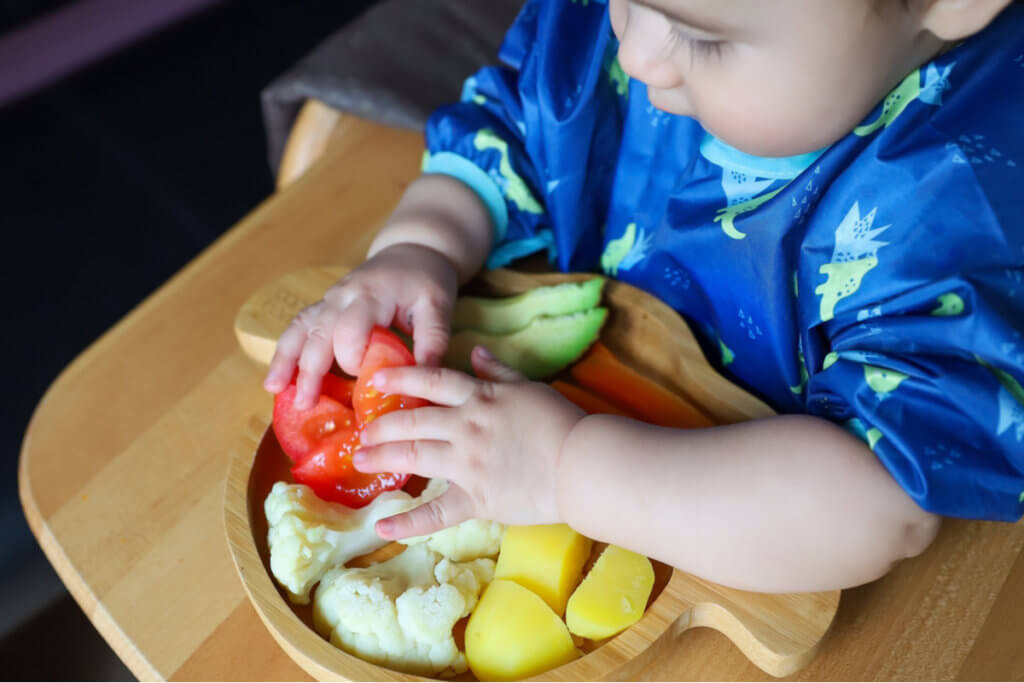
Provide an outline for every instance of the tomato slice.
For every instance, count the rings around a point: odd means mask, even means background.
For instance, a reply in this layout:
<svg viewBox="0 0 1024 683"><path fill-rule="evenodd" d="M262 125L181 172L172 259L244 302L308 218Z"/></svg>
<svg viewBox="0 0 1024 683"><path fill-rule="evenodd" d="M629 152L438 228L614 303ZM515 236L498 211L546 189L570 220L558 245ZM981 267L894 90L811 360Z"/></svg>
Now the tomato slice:
<svg viewBox="0 0 1024 683"><path fill-rule="evenodd" d="M430 405L426 400L397 394L382 394L367 384L375 372L383 368L415 365L415 359L397 335L383 327L375 327L370 336L369 343L359 370L359 376L354 386L352 402L357 422L362 426L382 415L395 410L415 408Z"/></svg>
<svg viewBox="0 0 1024 683"><path fill-rule="evenodd" d="M400 489L409 479L409 474L370 474L357 471L352 464L352 454L359 448L359 428L353 424L324 437L307 456L291 469L296 482L309 486L320 499L343 504L352 508L363 507L385 491Z"/></svg>
<svg viewBox="0 0 1024 683"><path fill-rule="evenodd" d="M273 428L282 449L294 462L298 462L307 456L321 439L339 430L354 426L355 417L351 408L354 380L326 374L323 381L321 392L317 402L312 408L300 411L294 408L294 400L297 389L294 383L275 396L273 414Z"/></svg>

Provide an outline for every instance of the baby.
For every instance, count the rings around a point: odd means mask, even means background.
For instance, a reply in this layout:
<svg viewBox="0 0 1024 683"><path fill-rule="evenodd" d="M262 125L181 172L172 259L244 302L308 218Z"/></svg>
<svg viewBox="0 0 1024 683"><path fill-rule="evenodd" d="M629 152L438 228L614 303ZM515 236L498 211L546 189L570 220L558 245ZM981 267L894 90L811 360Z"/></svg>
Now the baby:
<svg viewBox="0 0 1024 683"><path fill-rule="evenodd" d="M499 66L468 79L461 102L438 111L428 123L425 174L410 186L361 265L297 318L281 338L265 384L272 393L284 389L298 365L298 407L311 405L333 360L355 375L372 325L394 325L412 334L418 367L380 371L373 380L380 391L423 397L437 406L382 416L365 429L355 464L359 470L407 472L450 480L449 490L435 502L377 524L385 539L422 534L475 517L515 524L567 523L587 536L621 545L719 583L757 591L818 591L854 586L882 576L898 561L924 551L938 531L940 515L1016 521L1024 509L1024 9L998 0L529 0L506 37ZM738 425L691 431L659 428L615 416L587 416L544 384L528 382L478 347L472 355L476 377L436 367L446 347L455 290L485 266L498 267L541 250L563 271L601 270L659 296L684 316L723 375L769 402L781 416Z"/></svg>

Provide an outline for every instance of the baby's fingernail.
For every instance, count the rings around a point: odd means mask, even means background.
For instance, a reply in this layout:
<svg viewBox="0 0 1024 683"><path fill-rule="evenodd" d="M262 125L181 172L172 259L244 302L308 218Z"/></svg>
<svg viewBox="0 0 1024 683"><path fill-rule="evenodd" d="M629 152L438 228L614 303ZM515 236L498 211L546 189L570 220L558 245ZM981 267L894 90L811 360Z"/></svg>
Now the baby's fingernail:
<svg viewBox="0 0 1024 683"><path fill-rule="evenodd" d="M395 527L394 522L390 519L381 519L376 522L376 533L383 538L388 538L393 534Z"/></svg>
<svg viewBox="0 0 1024 683"><path fill-rule="evenodd" d="M488 361L495 360L494 356L486 347L482 346L477 346L475 350L479 358Z"/></svg>
<svg viewBox="0 0 1024 683"><path fill-rule="evenodd" d="M361 466L365 465L367 461L368 457L364 451L358 451L353 455L352 460L353 464L356 468L361 470Z"/></svg>
<svg viewBox="0 0 1024 683"><path fill-rule="evenodd" d="M375 373L371 378L368 385L377 388L382 388L386 384L387 378L387 373L383 370Z"/></svg>

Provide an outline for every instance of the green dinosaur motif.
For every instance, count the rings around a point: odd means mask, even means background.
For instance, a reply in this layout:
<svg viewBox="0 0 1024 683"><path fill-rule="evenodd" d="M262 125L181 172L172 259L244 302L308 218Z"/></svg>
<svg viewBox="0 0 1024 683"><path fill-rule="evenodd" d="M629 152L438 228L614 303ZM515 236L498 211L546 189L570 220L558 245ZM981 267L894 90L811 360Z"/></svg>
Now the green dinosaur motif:
<svg viewBox="0 0 1024 683"><path fill-rule="evenodd" d="M865 441L871 450L874 450L877 443L883 436L882 432L876 428L866 428L863 422L858 418L852 418L845 423L846 429L859 438Z"/></svg>
<svg viewBox="0 0 1024 683"><path fill-rule="evenodd" d="M723 340L719 337L718 341L720 345L722 365L727 366L734 362L735 358L734 352L725 344Z"/></svg>
<svg viewBox="0 0 1024 683"><path fill-rule="evenodd" d="M930 312L932 316L957 316L963 313L965 306L963 299L955 293L950 292L939 296L937 299L939 306Z"/></svg>
<svg viewBox="0 0 1024 683"><path fill-rule="evenodd" d="M720 222L723 232L732 239L743 240L747 235L737 230L735 226L735 219L742 214L753 211L777 195L789 185L776 190L740 203L718 210L713 222Z"/></svg>
<svg viewBox="0 0 1024 683"><path fill-rule="evenodd" d="M793 394L802 394L809 380L809 374L806 368L804 355L801 350L798 356L801 381L798 385L788 387Z"/></svg>
<svg viewBox="0 0 1024 683"><path fill-rule="evenodd" d="M837 352L830 352L824 357L823 361L822 370L826 370L839 360L840 356Z"/></svg>
<svg viewBox="0 0 1024 683"><path fill-rule="evenodd" d="M826 281L814 290L821 297L819 314L823 323L834 318L836 305L840 300L857 292L865 275L878 265L877 251L888 244L874 239L880 234L889 229L891 225L873 228L877 209L873 209L862 218L858 202L854 202L835 232L835 245L830 263L821 265L818 272L826 276Z"/></svg>
<svg viewBox="0 0 1024 683"><path fill-rule="evenodd" d="M622 237L609 241L601 257L601 265L603 272L616 277L619 264L623 261L634 245L636 238L636 223L630 223Z"/></svg>
<svg viewBox="0 0 1024 683"><path fill-rule="evenodd" d="M907 76L884 100L880 116L873 123L860 126L854 129L855 134L859 136L866 136L884 127L888 127L892 122L896 120L911 103L918 98L921 92L921 74L920 69L916 69Z"/></svg>
<svg viewBox="0 0 1024 683"><path fill-rule="evenodd" d="M1010 395L1014 399L1024 407L1024 387L1011 375L1007 372L995 367L983 359L979 356L975 355L977 362L987 369L995 376Z"/></svg>
<svg viewBox="0 0 1024 683"><path fill-rule="evenodd" d="M949 76L956 64L956 62L947 65L941 70L933 63L928 66L922 83L922 74L920 69L914 70L884 99L880 116L874 122L857 127L853 131L859 136L867 136L882 128L891 125L907 108L915 100L936 106L941 106L943 92L950 89Z"/></svg>
<svg viewBox="0 0 1024 683"><path fill-rule="evenodd" d="M638 231L636 223L634 222L628 225L622 237L609 241L601 257L601 266L605 273L612 276L617 276L619 269L628 270L644 259L648 255L653 239L653 234L649 234L642 228Z"/></svg>
<svg viewBox="0 0 1024 683"><path fill-rule="evenodd" d="M614 85L616 91L619 96L626 96L628 92L630 78L622 68L617 55L615 55L609 64L608 69L608 74L610 82Z"/></svg>
<svg viewBox="0 0 1024 683"><path fill-rule="evenodd" d="M861 259L845 262L823 264L819 269L820 273L827 276L826 282L816 287L815 293L822 297L820 304L820 317L823 322L830 320L834 317L835 308L838 301L856 292L859 288L865 274L878 265L878 259L875 254Z"/></svg>
<svg viewBox="0 0 1024 683"><path fill-rule="evenodd" d="M863 365L866 382L869 387L876 392L879 396L884 395L896 390L903 381L908 378L907 374L897 371L869 365Z"/></svg>
<svg viewBox="0 0 1024 683"><path fill-rule="evenodd" d="M490 129L482 129L476 135L474 141L475 148L481 151L492 149L498 151L501 156L499 167L502 182L498 182L506 198L524 212L534 214L543 214L543 209L534 197L525 182L513 169L510 162L508 147L508 143L499 137Z"/></svg>

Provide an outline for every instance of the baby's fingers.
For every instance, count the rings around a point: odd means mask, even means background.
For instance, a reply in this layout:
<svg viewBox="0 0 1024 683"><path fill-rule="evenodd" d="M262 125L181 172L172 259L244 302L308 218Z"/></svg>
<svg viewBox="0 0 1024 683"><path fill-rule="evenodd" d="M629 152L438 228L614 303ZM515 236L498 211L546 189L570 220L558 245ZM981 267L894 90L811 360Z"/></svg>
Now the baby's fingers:
<svg viewBox="0 0 1024 683"><path fill-rule="evenodd" d="M475 508L469 496L458 486L450 486L443 495L408 512L379 520L376 524L375 531L381 538L392 540L429 534L458 524L475 516Z"/></svg>
<svg viewBox="0 0 1024 683"><path fill-rule="evenodd" d="M420 440L420 441L392 442L359 450L353 457L353 465L357 471L369 473L390 472L401 474L415 474L429 478L450 479L452 474L451 467L451 446L449 442Z"/></svg>
<svg viewBox="0 0 1024 683"><path fill-rule="evenodd" d="M478 381L466 374L453 369L418 366L404 366L383 369L374 374L372 381L374 388L384 393L405 395L424 399L438 405L459 406L465 403L472 397L478 386Z"/></svg>
<svg viewBox="0 0 1024 683"><path fill-rule="evenodd" d="M439 364L448 346L450 334L449 329L449 323L451 316L451 301L446 302L424 297L411 310L414 353L417 364L427 366L435 366Z"/></svg>
<svg viewBox="0 0 1024 683"><path fill-rule="evenodd" d="M308 337L310 325L319 314L321 307L319 303L302 310L293 320L279 339L269 366L267 375L264 382L264 387L272 393L279 393L291 382Z"/></svg>
<svg viewBox="0 0 1024 683"><path fill-rule="evenodd" d="M388 307L370 296L364 296L352 300L345 309L338 324L333 333L333 353L343 371L352 376L358 376L360 367L373 327L378 325L386 327L391 324L395 312L393 307Z"/></svg>

